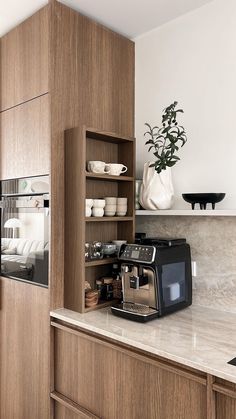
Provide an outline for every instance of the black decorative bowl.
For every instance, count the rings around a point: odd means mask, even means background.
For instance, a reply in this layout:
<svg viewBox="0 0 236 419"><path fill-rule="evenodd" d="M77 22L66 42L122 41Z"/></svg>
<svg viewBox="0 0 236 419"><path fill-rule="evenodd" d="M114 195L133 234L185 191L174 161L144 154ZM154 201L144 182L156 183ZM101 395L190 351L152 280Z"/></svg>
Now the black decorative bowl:
<svg viewBox="0 0 236 419"><path fill-rule="evenodd" d="M226 193L186 193L181 195L186 202L191 203L191 204L193 211L195 207L196 206L194 205L199 203L200 207L200 209L206 209L208 203L212 204L212 209L215 209L215 204L221 201L225 198Z"/></svg>

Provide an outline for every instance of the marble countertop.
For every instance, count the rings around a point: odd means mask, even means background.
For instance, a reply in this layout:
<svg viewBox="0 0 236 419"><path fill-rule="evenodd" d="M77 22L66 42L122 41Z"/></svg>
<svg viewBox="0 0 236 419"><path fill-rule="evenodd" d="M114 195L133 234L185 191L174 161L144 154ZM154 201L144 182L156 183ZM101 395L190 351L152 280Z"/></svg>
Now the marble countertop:
<svg viewBox="0 0 236 419"><path fill-rule="evenodd" d="M142 324L116 317L111 314L110 308L102 309L84 314L80 314L66 309L59 309L51 312L51 316L55 318L76 326L86 331L90 331L100 335L162 357L202 371L230 381L236 384L236 367L226 363L236 356L236 314L214 310L198 306L191 306L191 307L168 316Z"/></svg>

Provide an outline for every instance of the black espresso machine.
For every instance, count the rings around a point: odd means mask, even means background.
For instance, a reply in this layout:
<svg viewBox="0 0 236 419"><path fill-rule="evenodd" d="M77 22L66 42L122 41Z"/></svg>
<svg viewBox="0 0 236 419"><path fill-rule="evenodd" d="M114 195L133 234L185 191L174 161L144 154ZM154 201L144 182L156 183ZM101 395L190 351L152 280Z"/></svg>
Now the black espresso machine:
<svg viewBox="0 0 236 419"><path fill-rule="evenodd" d="M143 322L177 311L191 305L192 301L192 283L191 260L190 246L187 244L185 239L171 239L143 238L139 244L128 244L122 245L119 255L119 259L121 262L121 268L123 299L122 303L118 304L114 304L111 308L113 314L122 317L132 320Z"/></svg>

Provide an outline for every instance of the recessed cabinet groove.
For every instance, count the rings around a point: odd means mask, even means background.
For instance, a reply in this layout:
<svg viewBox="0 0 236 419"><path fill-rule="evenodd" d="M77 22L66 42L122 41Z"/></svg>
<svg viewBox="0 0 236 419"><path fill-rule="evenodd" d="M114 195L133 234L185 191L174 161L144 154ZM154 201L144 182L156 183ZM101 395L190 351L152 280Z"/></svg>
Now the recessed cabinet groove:
<svg viewBox="0 0 236 419"><path fill-rule="evenodd" d="M1 179L8 179L22 177L33 176L50 173L50 113L49 96L48 94L4 112L0 113L0 118L1 158L0 175Z"/></svg>
<svg viewBox="0 0 236 419"><path fill-rule="evenodd" d="M2 111L11 108L19 104L41 95L49 91L48 69L49 43L49 34L48 7L45 7L39 11L1 38L1 46L0 55L1 69L0 110Z"/></svg>

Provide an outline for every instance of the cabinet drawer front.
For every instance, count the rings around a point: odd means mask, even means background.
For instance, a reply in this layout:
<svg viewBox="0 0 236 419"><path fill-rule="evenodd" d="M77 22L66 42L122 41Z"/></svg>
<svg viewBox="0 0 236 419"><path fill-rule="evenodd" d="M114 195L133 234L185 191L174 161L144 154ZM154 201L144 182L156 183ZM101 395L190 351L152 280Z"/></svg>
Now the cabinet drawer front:
<svg viewBox="0 0 236 419"><path fill-rule="evenodd" d="M1 179L6 179L39 175L49 173L50 165L50 128L49 117L50 119L49 94L43 96L4 112L0 113L1 132L0 130L1 146L1 163L0 167L1 175Z"/></svg>
<svg viewBox="0 0 236 419"><path fill-rule="evenodd" d="M66 331L55 328L55 390L59 392L103 419L174 419L188 419L192 417L196 419L206 419L206 389L204 384L190 379L154 365L154 364L143 361L130 351L123 351L113 345L106 344L98 339L93 339L82 334L71 334ZM190 414L194 411L194 416Z"/></svg>
<svg viewBox="0 0 236 419"><path fill-rule="evenodd" d="M7 34L1 38L1 49L0 56L1 70L0 109L1 111L5 110L45 93L48 92L49 87L48 76L49 37L48 7L46 6Z"/></svg>
<svg viewBox="0 0 236 419"><path fill-rule="evenodd" d="M51 398L55 400L54 408L55 412L55 417L59 416L59 418L66 416L74 418L74 417L80 419L101 419L91 413L83 408L64 396L56 392L52 392L51 394Z"/></svg>
<svg viewBox="0 0 236 419"><path fill-rule="evenodd" d="M236 399L224 395L217 392L216 397L216 419L235 419L236 417Z"/></svg>
<svg viewBox="0 0 236 419"><path fill-rule="evenodd" d="M85 419L85 416L83 416L79 414L74 413L64 406L56 402L55 405L54 419Z"/></svg>

